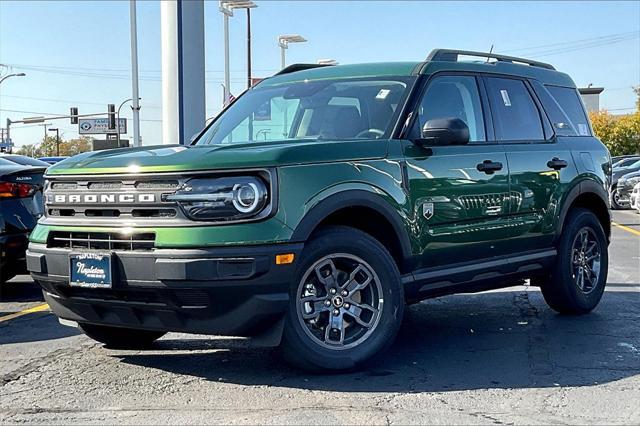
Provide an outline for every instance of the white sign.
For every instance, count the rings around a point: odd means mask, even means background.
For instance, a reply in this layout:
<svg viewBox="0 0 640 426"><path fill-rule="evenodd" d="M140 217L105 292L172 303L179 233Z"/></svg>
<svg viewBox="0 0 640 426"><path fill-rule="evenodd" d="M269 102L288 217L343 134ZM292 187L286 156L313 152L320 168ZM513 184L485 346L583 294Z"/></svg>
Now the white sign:
<svg viewBox="0 0 640 426"><path fill-rule="evenodd" d="M111 130L108 128L109 120L106 118L99 118L97 119L79 119L78 125L78 129L79 134L83 135L90 134L116 134L116 129ZM119 118L119 134L127 134L127 118Z"/></svg>

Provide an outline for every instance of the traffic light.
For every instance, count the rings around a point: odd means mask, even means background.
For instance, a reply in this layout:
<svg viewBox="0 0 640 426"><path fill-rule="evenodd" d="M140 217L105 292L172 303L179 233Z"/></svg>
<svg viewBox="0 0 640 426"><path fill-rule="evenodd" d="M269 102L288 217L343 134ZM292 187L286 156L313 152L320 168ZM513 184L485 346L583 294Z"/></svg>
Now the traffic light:
<svg viewBox="0 0 640 426"><path fill-rule="evenodd" d="M116 120L115 105L113 104L108 104L108 129L111 130L116 130Z"/></svg>
<svg viewBox="0 0 640 426"><path fill-rule="evenodd" d="M70 120L71 124L78 124L78 108L76 107L71 107L70 110Z"/></svg>

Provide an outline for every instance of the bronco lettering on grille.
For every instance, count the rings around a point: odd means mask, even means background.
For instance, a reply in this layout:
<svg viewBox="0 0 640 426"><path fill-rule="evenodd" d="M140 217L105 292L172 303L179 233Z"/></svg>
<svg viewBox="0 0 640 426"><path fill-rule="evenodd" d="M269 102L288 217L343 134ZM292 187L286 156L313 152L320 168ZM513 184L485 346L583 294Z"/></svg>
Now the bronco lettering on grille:
<svg viewBox="0 0 640 426"><path fill-rule="evenodd" d="M106 204L111 203L118 203L122 204L133 203L152 203L156 202L156 198L155 194L141 193L139 194L48 194L47 201L48 203L61 204L87 204L102 203Z"/></svg>

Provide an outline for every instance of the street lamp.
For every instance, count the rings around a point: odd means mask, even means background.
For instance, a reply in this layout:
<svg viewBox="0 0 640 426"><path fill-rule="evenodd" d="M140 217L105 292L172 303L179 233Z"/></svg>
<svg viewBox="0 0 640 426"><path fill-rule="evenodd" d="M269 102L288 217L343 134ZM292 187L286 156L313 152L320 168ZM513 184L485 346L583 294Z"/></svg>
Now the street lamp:
<svg viewBox="0 0 640 426"><path fill-rule="evenodd" d="M291 34L289 35L280 35L278 38L278 44L281 49L281 68L284 69L286 65L285 56L285 51L288 47L289 43L300 43L308 41L300 35L296 34Z"/></svg>
<svg viewBox="0 0 640 426"><path fill-rule="evenodd" d="M59 128L49 128L48 131L51 132L55 131L56 133L56 156L59 156L59 145L60 141L59 136Z"/></svg>
<svg viewBox="0 0 640 426"><path fill-rule="evenodd" d="M250 9L257 7L257 6L252 0L219 0L219 10L223 13L224 49L224 106L230 101L230 75L229 52L229 35L228 20L233 14L234 9L247 9L247 47L248 69L248 86L251 86L251 41L250 18Z"/></svg>
<svg viewBox="0 0 640 426"><path fill-rule="evenodd" d="M0 83L1 83L5 80L11 77L22 77L27 75L24 73L12 73L14 74L9 74L5 76L0 79Z"/></svg>

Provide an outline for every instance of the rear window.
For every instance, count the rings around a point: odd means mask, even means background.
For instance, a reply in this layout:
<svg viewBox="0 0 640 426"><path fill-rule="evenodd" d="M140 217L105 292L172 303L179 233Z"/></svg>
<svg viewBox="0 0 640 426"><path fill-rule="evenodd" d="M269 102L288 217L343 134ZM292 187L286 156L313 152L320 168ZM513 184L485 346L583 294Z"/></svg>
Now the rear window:
<svg viewBox="0 0 640 426"><path fill-rule="evenodd" d="M533 141L545 139L540 114L535 103L523 82L519 80L492 77L486 79L488 93L494 117L498 139L504 141Z"/></svg>
<svg viewBox="0 0 640 426"><path fill-rule="evenodd" d="M553 86L546 86L549 92L564 112L571 122L570 124L574 127L576 134L580 136L591 136L590 128L588 123L588 119L585 113L582 102L576 89L572 88Z"/></svg>

